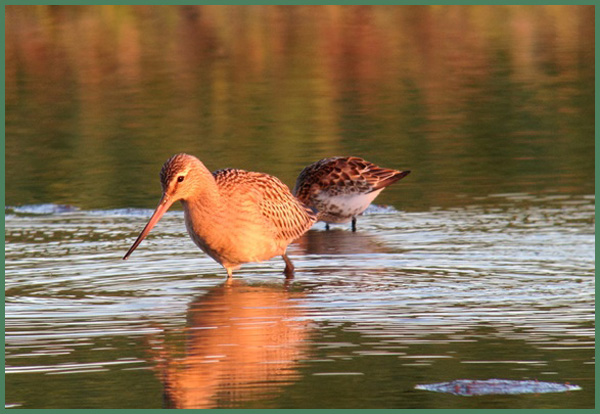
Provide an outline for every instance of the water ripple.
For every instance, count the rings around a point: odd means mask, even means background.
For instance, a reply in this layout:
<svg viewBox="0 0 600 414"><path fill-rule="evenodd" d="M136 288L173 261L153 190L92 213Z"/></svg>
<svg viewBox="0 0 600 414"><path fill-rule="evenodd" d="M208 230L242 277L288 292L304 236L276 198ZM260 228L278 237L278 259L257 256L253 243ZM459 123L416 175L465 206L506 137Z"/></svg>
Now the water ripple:
<svg viewBox="0 0 600 414"><path fill-rule="evenodd" d="M305 358L310 367L314 363L314 376L362 376L364 371L333 365L322 370L315 367L360 358L401 358L403 367L420 367L455 359L461 364L496 364L481 358L455 358L452 345L495 339L522 341L540 351L565 352L593 349L594 339L595 270L594 197L553 197L539 198L522 195L494 195L469 208L410 213L375 209L359 219L359 231L354 233L341 226L323 232L321 222L288 249L297 269L295 280L286 289L302 292L302 299L289 299L296 321L306 322L325 335L311 344L323 354L321 358ZM48 374L69 374L100 371L133 365L142 370L149 367L138 359L113 362L108 356L117 341L151 337L182 326L188 317L190 302L224 282L226 272L196 248L186 235L181 212L169 212L130 260L122 262L121 258L151 213L147 210L73 211L63 212L57 207L6 208L5 312L7 374L39 373ZM250 286L284 286L283 264L279 258L267 262L246 265L235 275ZM82 349L91 349L105 356L104 362L79 361L66 366L60 357L75 359ZM423 352L422 347L434 344L450 346L449 354ZM359 347L345 336L358 334L363 342ZM327 342L327 335L341 335Z"/></svg>

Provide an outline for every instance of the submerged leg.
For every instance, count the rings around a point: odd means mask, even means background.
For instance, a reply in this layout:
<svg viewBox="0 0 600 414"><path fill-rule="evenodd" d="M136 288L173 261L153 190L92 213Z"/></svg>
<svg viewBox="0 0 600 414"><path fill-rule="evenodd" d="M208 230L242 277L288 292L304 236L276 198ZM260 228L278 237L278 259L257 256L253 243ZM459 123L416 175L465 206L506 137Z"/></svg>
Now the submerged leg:
<svg viewBox="0 0 600 414"><path fill-rule="evenodd" d="M352 220L352 232L356 232L356 217L353 217Z"/></svg>
<svg viewBox="0 0 600 414"><path fill-rule="evenodd" d="M293 264L286 254L284 253L282 256L286 264L286 266L284 270L284 274L286 275L286 279L291 278L293 278L294 274L294 266Z"/></svg>
<svg viewBox="0 0 600 414"><path fill-rule="evenodd" d="M227 274L228 274L227 279L228 281L232 279L233 277L232 270L234 270L230 268L226 268Z"/></svg>

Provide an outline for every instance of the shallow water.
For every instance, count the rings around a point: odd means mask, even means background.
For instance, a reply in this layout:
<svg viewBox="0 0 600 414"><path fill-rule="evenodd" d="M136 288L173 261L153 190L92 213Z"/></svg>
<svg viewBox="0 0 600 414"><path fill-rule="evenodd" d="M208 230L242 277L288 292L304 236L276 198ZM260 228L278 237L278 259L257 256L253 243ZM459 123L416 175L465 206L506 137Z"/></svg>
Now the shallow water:
<svg viewBox="0 0 600 414"><path fill-rule="evenodd" d="M281 260L243 266L231 287L225 284L225 271L196 249L185 233L181 212L170 212L128 261L120 260L149 215L151 210L69 211L56 213L50 205L6 209L6 392L8 405L58 407L274 407L345 407L488 407L591 407L594 399L594 197L537 197L517 194L492 196L471 207L413 213L373 207L359 220L356 234L343 225L326 232L320 222L289 249L297 269L294 280L286 284ZM415 389L415 385L462 379L531 379L580 385L582 390L563 394L486 396L468 400Z"/></svg>
<svg viewBox="0 0 600 414"><path fill-rule="evenodd" d="M595 29L594 6L41 6L6 6L5 77L6 203L5 270L6 406L18 408L155 408L159 407L328 408L594 408L594 396ZM285 283L282 259L242 266L232 287L225 285L225 271L195 247L186 234L180 207L174 206L127 261L121 261L161 197L158 173L165 160L179 151L196 155L212 170L231 167L274 174L291 188L303 167L324 157L355 154L384 167L413 171L380 194L353 234L348 226L317 225L288 249L297 269L295 280ZM459 396L414 388L418 385L489 379L578 385L582 390L550 394Z"/></svg>

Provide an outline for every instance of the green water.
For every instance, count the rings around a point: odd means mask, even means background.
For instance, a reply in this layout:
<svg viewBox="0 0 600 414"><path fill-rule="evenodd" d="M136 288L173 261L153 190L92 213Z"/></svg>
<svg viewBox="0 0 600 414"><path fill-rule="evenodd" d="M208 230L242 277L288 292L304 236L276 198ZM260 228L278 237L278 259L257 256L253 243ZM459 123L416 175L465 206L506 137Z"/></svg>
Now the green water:
<svg viewBox="0 0 600 414"><path fill-rule="evenodd" d="M590 6L64 6L8 6L6 10L6 279L6 406L22 408L149 408L170 407L307 408L594 408L594 210L594 9ZM243 266L233 287L224 286L225 271L195 247L186 234L180 210L168 213L127 263L120 260L160 199L158 173L163 162L176 152L192 152L211 169L233 167L275 174L291 187L303 166L329 155L357 155L385 167L412 170L408 177L383 191L353 234L346 225L326 232L321 222L288 249L298 271L292 283L284 283L281 260ZM456 380L493 378L573 383L582 391L539 395L453 396L414 389L416 385Z"/></svg>

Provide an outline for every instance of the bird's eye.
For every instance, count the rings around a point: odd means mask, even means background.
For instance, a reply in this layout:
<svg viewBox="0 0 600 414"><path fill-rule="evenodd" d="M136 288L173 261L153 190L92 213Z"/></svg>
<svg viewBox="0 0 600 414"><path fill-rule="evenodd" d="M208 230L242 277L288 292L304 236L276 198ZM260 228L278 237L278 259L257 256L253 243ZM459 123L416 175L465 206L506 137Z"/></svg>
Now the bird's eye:
<svg viewBox="0 0 600 414"><path fill-rule="evenodd" d="M183 181L185 177L186 176L181 175L183 176L178 176L177 178L177 182L179 182L179 183Z"/></svg>

